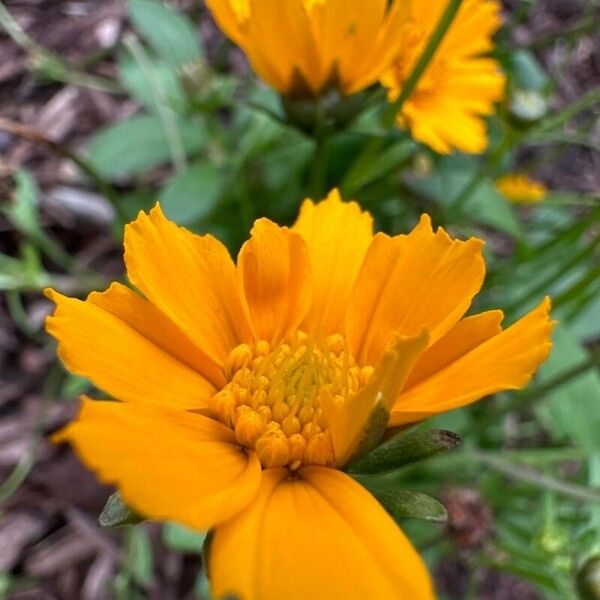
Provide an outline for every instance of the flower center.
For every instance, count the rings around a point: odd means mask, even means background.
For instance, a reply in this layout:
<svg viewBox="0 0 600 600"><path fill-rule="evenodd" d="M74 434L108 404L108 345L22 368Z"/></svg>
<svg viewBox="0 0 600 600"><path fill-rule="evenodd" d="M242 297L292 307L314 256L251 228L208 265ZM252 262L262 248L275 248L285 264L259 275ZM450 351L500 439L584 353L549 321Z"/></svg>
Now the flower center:
<svg viewBox="0 0 600 600"><path fill-rule="evenodd" d="M358 367L349 352L344 337L338 334L332 335L320 342L299 331L292 338L273 347L263 339L251 345L245 344L237 346L227 358L224 369L228 384L210 400L210 409L214 418L233 429L238 444L255 450L264 468L284 466L294 470L303 465L331 465L334 461L333 447L327 421L321 407L320 397L324 393L330 394L338 401L344 401L358 392L365 384L373 371L372 367Z"/></svg>

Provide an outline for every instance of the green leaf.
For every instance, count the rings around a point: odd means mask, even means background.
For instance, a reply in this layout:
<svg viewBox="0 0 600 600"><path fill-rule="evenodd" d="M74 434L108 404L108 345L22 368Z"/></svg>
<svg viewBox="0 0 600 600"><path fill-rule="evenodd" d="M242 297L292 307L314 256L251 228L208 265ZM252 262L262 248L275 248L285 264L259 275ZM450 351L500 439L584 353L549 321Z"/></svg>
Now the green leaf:
<svg viewBox="0 0 600 600"><path fill-rule="evenodd" d="M182 225L190 224L207 216L217 204L225 183L225 175L221 169L206 161L199 161L171 179L159 194L161 206L166 216Z"/></svg>
<svg viewBox="0 0 600 600"><path fill-rule="evenodd" d="M177 523L171 522L164 524L163 531L163 542L172 549L183 553L200 554L207 536L207 532L199 532L192 530Z"/></svg>
<svg viewBox="0 0 600 600"><path fill-rule="evenodd" d="M543 90L549 83L550 79L532 52L525 50L518 50L510 54L510 63L508 68L514 79L517 87L532 90Z"/></svg>
<svg viewBox="0 0 600 600"><path fill-rule="evenodd" d="M118 61L120 77L122 84L133 97L137 99L150 109L155 109L161 99L157 93L156 86L161 91L169 106L178 113L184 112L187 102L186 95L175 68L171 65L159 60L154 60L144 69L126 50L119 54Z"/></svg>
<svg viewBox="0 0 600 600"><path fill-rule="evenodd" d="M202 53L198 35L194 27L187 17L157 0L129 0L128 4L130 17L134 25L143 35L146 40L160 57L167 62L176 66L201 58Z"/></svg>
<svg viewBox="0 0 600 600"><path fill-rule="evenodd" d="M133 175L168 162L170 158L169 144L161 122L157 116L144 114L107 126L93 137L89 151L89 159L94 168L102 175L111 179L117 179ZM206 133L203 121L197 120L178 120L178 126L183 146L187 154L199 151L206 144Z"/></svg>
<svg viewBox="0 0 600 600"><path fill-rule="evenodd" d="M539 416L556 437L569 437L581 447L591 452L596 451L600 448L600 413L598 406L600 395L600 377L596 369L590 369L581 375L552 390L545 399L538 403L536 410ZM550 357L540 368L539 381L540 385L584 361L590 356L565 324L559 324L553 335L553 347Z"/></svg>
<svg viewBox="0 0 600 600"><path fill-rule="evenodd" d="M426 196L444 206L450 206L470 181L480 167L478 162L471 157L458 155L440 159L434 172L427 178L412 178L407 181L408 186L417 192ZM464 210L469 219L507 233L516 238L523 238L522 229L514 206L504 199L489 180L483 180L473 192Z"/></svg>
<svg viewBox="0 0 600 600"><path fill-rule="evenodd" d="M110 496L103 509L98 519L99 523L102 527L109 528L119 527L137 524L144 520L127 506L123 501L119 492L117 491Z"/></svg>
<svg viewBox="0 0 600 600"><path fill-rule="evenodd" d="M580 340L592 340L597 339L600 335L600 293L596 293L589 300L581 311L570 324L571 330Z"/></svg>
<svg viewBox="0 0 600 600"><path fill-rule="evenodd" d="M396 520L407 518L421 519L436 522L445 522L447 518L446 508L437 500L423 493L403 490L375 489L369 489L390 515Z"/></svg>
<svg viewBox="0 0 600 600"><path fill-rule="evenodd" d="M472 215L473 219L478 222L509 234L517 239L523 237L521 226L515 210L514 206L509 202L498 192L493 184L488 180L481 183L466 205L465 210Z"/></svg>
<svg viewBox="0 0 600 600"><path fill-rule="evenodd" d="M363 474L374 474L394 470L406 465L432 456L455 447L461 442L459 436L449 431L433 429L425 431L411 431L407 433L400 433L373 450L363 458L359 460L350 467L351 472Z"/></svg>

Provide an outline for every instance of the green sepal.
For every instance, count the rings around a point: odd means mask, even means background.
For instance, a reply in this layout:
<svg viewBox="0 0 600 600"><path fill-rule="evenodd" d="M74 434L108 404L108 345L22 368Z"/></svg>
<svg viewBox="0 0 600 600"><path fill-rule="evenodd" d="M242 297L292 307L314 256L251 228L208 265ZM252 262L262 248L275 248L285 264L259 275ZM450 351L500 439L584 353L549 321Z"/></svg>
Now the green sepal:
<svg viewBox="0 0 600 600"><path fill-rule="evenodd" d="M395 521L406 518L413 518L442 523L447 521L447 513L445 508L439 501L434 498L422 493L413 491L381 489L374 488L369 490L377 499Z"/></svg>
<svg viewBox="0 0 600 600"><path fill-rule="evenodd" d="M373 474L391 471L406 465L432 456L455 447L460 443L460 437L455 433L444 430L433 429L425 431L413 431L406 433L401 433L393 437L350 466L350 472L365 474Z"/></svg>
<svg viewBox="0 0 600 600"><path fill-rule="evenodd" d="M214 535L214 530L210 529L206 534L202 547L201 551L201 555L203 570L208 574L208 568L210 556L210 552L213 539Z"/></svg>
<svg viewBox="0 0 600 600"><path fill-rule="evenodd" d="M348 461L350 464L361 460L364 456L369 454L379 443L382 439L386 430L390 415L389 411L383 402L379 402L372 411L367 422L361 432L359 441L356 444L351 456Z"/></svg>
<svg viewBox="0 0 600 600"><path fill-rule="evenodd" d="M109 497L98 519L99 524L103 527L108 528L113 528L134 525L146 520L137 514L126 505L122 499L120 492L117 491Z"/></svg>
<svg viewBox="0 0 600 600"><path fill-rule="evenodd" d="M600 600L600 556L596 555L589 558L581 567L578 571L576 579L577 587L580 596L582 600Z"/></svg>

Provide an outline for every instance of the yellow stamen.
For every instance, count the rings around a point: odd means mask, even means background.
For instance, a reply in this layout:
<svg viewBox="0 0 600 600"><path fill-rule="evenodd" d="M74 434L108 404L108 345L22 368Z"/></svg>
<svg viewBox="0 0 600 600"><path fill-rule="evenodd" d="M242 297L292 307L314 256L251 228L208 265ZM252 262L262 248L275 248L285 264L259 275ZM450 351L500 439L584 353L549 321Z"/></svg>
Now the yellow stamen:
<svg viewBox="0 0 600 600"><path fill-rule="evenodd" d="M325 392L341 404L362 389L372 374L372 367L358 367L347 348L345 338L338 333L320 341L299 330L287 340L274 347L262 339L253 345L241 344L230 353L224 365L224 373L229 383L211 399L210 406L213 417L232 428L239 444L255 450L264 468L286 466L292 470L308 464L329 465L334 464L334 452L328 424L320 404L320 396Z"/></svg>

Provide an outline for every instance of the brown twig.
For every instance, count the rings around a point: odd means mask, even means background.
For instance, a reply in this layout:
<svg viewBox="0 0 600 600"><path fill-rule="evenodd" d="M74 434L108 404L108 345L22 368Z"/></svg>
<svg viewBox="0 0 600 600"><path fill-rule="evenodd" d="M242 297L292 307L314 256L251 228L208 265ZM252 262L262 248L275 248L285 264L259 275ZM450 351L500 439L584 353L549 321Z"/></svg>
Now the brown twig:
<svg viewBox="0 0 600 600"><path fill-rule="evenodd" d="M96 185L101 192L113 203L117 203L119 199L117 191L108 183L103 178L91 165L66 146L49 138L38 130L19 122L0 117L0 129L16 135L33 143L47 148L52 152L75 163Z"/></svg>

